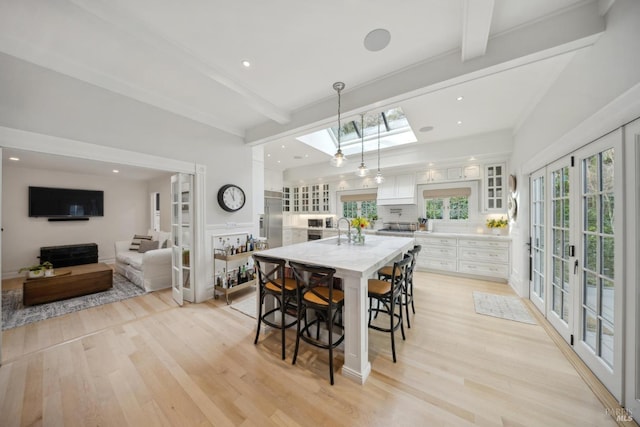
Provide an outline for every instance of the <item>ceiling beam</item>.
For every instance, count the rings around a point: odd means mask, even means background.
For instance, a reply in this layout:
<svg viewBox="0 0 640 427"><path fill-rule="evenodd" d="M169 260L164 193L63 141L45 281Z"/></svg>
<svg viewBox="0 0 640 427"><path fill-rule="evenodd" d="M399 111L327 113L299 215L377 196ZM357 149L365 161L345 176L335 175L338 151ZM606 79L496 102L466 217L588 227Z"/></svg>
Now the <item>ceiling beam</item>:
<svg viewBox="0 0 640 427"><path fill-rule="evenodd" d="M354 88L350 87L348 81L342 96L342 111L345 117L369 110L392 107L403 101L523 65L590 46L605 32L605 19L599 14L596 2L591 2L529 25L519 27L491 37L491 45L486 54L472 61L462 62L457 49L432 60L422 62L398 72ZM337 100L328 81L326 99L293 112L291 122L285 125L269 122L248 129L245 133L245 143L252 145L273 141L283 137L294 137L304 132L311 132L331 125L335 119Z"/></svg>
<svg viewBox="0 0 640 427"><path fill-rule="evenodd" d="M462 39L461 58L463 62L484 55L486 51L491 25L494 6L494 0L464 0L463 7Z"/></svg>
<svg viewBox="0 0 640 427"><path fill-rule="evenodd" d="M220 70L213 64L207 62L201 58L187 46L164 35L161 29L155 28L141 20L136 18L134 13L129 13L125 10L119 10L110 2L90 0L68 0L72 3L91 14L121 30L150 44L166 54L171 56L182 63L188 65L197 72L243 97L251 108L269 119L281 124L287 124L291 119L290 112L276 106L242 85Z"/></svg>

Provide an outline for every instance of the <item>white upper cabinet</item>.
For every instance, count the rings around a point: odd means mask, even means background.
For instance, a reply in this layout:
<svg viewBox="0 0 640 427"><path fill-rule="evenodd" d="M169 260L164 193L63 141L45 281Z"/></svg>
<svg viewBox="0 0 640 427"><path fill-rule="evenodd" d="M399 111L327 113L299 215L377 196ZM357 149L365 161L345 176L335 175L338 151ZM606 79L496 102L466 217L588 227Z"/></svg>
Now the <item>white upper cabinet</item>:
<svg viewBox="0 0 640 427"><path fill-rule="evenodd" d="M481 169L479 165L470 165L468 166L464 166L444 168L432 169L427 170L424 174L419 174L418 183L432 183L452 181L473 180L480 179L481 173L480 174Z"/></svg>
<svg viewBox="0 0 640 427"><path fill-rule="evenodd" d="M506 196L506 165L503 163L498 163L496 164L489 164L485 165L484 190L484 207L486 212L498 212L502 213L506 211L505 194Z"/></svg>
<svg viewBox="0 0 640 427"><path fill-rule="evenodd" d="M378 187L377 200L378 205L411 204L416 204L416 184L415 175L404 175L385 177L385 181Z"/></svg>

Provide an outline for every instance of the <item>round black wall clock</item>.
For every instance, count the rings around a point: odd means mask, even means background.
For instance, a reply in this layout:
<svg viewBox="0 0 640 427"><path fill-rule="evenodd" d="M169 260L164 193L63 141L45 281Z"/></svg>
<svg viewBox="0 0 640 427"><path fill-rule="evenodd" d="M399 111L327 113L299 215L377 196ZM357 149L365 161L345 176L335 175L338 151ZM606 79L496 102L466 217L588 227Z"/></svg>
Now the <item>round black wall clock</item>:
<svg viewBox="0 0 640 427"><path fill-rule="evenodd" d="M236 185L228 184L221 187L218 192L217 196L217 200L219 204L222 209L228 212L234 212L240 210L244 206L246 199L244 191Z"/></svg>

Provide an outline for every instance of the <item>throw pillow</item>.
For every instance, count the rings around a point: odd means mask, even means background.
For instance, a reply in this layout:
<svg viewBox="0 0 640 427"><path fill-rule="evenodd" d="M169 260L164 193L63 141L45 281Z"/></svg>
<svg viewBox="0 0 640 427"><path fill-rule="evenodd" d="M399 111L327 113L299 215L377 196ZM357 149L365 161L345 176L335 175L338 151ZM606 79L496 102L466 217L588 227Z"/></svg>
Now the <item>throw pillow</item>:
<svg viewBox="0 0 640 427"><path fill-rule="evenodd" d="M159 245L159 241L145 240L141 241L138 251L140 253L144 253L150 250L153 250L158 249Z"/></svg>
<svg viewBox="0 0 640 427"><path fill-rule="evenodd" d="M129 249L133 251L138 251L140 244L142 240L152 240L151 236L145 235L134 235L130 246Z"/></svg>

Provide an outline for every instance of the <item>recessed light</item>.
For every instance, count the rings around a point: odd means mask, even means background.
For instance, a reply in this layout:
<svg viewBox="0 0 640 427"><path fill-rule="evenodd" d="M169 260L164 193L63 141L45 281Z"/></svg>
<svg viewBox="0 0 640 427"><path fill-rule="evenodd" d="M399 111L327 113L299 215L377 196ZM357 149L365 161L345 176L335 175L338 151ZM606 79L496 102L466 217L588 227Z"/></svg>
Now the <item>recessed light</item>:
<svg viewBox="0 0 640 427"><path fill-rule="evenodd" d="M462 101L464 99L463 96L459 96L455 99L458 101Z"/></svg>
<svg viewBox="0 0 640 427"><path fill-rule="evenodd" d="M371 31L365 36L364 43L365 48L370 51L374 52L379 51L387 47L390 41L391 36L388 30L384 29L376 29Z"/></svg>
<svg viewBox="0 0 640 427"><path fill-rule="evenodd" d="M432 126L425 126L421 128L418 130L421 132L428 132L433 130L435 128Z"/></svg>
<svg viewBox="0 0 640 427"><path fill-rule="evenodd" d="M284 150L285 146L284 144L280 146L282 147L280 148L283 148Z"/></svg>
<svg viewBox="0 0 640 427"><path fill-rule="evenodd" d="M14 161L18 161L21 160L17 157L9 157L9 160Z"/></svg>
<svg viewBox="0 0 640 427"><path fill-rule="evenodd" d="M270 155L268 152L267 157L271 157L271 153Z"/></svg>
<svg viewBox="0 0 640 427"><path fill-rule="evenodd" d="M242 66L246 68L250 68L251 66L251 65L250 61L245 59L241 61Z"/></svg>
<svg viewBox="0 0 640 427"><path fill-rule="evenodd" d="M277 163L281 163L281 161L279 160L277 160Z"/></svg>
<svg viewBox="0 0 640 427"><path fill-rule="evenodd" d="M463 122L460 120L458 120L457 123L459 125L461 125Z"/></svg>
<svg viewBox="0 0 640 427"><path fill-rule="evenodd" d="M118 172L119 174L119 170L115 169L113 169L112 172L117 174Z"/></svg>
<svg viewBox="0 0 640 427"><path fill-rule="evenodd" d="M472 155L469 159L469 161L474 161L477 159L473 156Z"/></svg>
<svg viewBox="0 0 640 427"><path fill-rule="evenodd" d="M307 154L306 153L304 157L307 158L310 156Z"/></svg>

